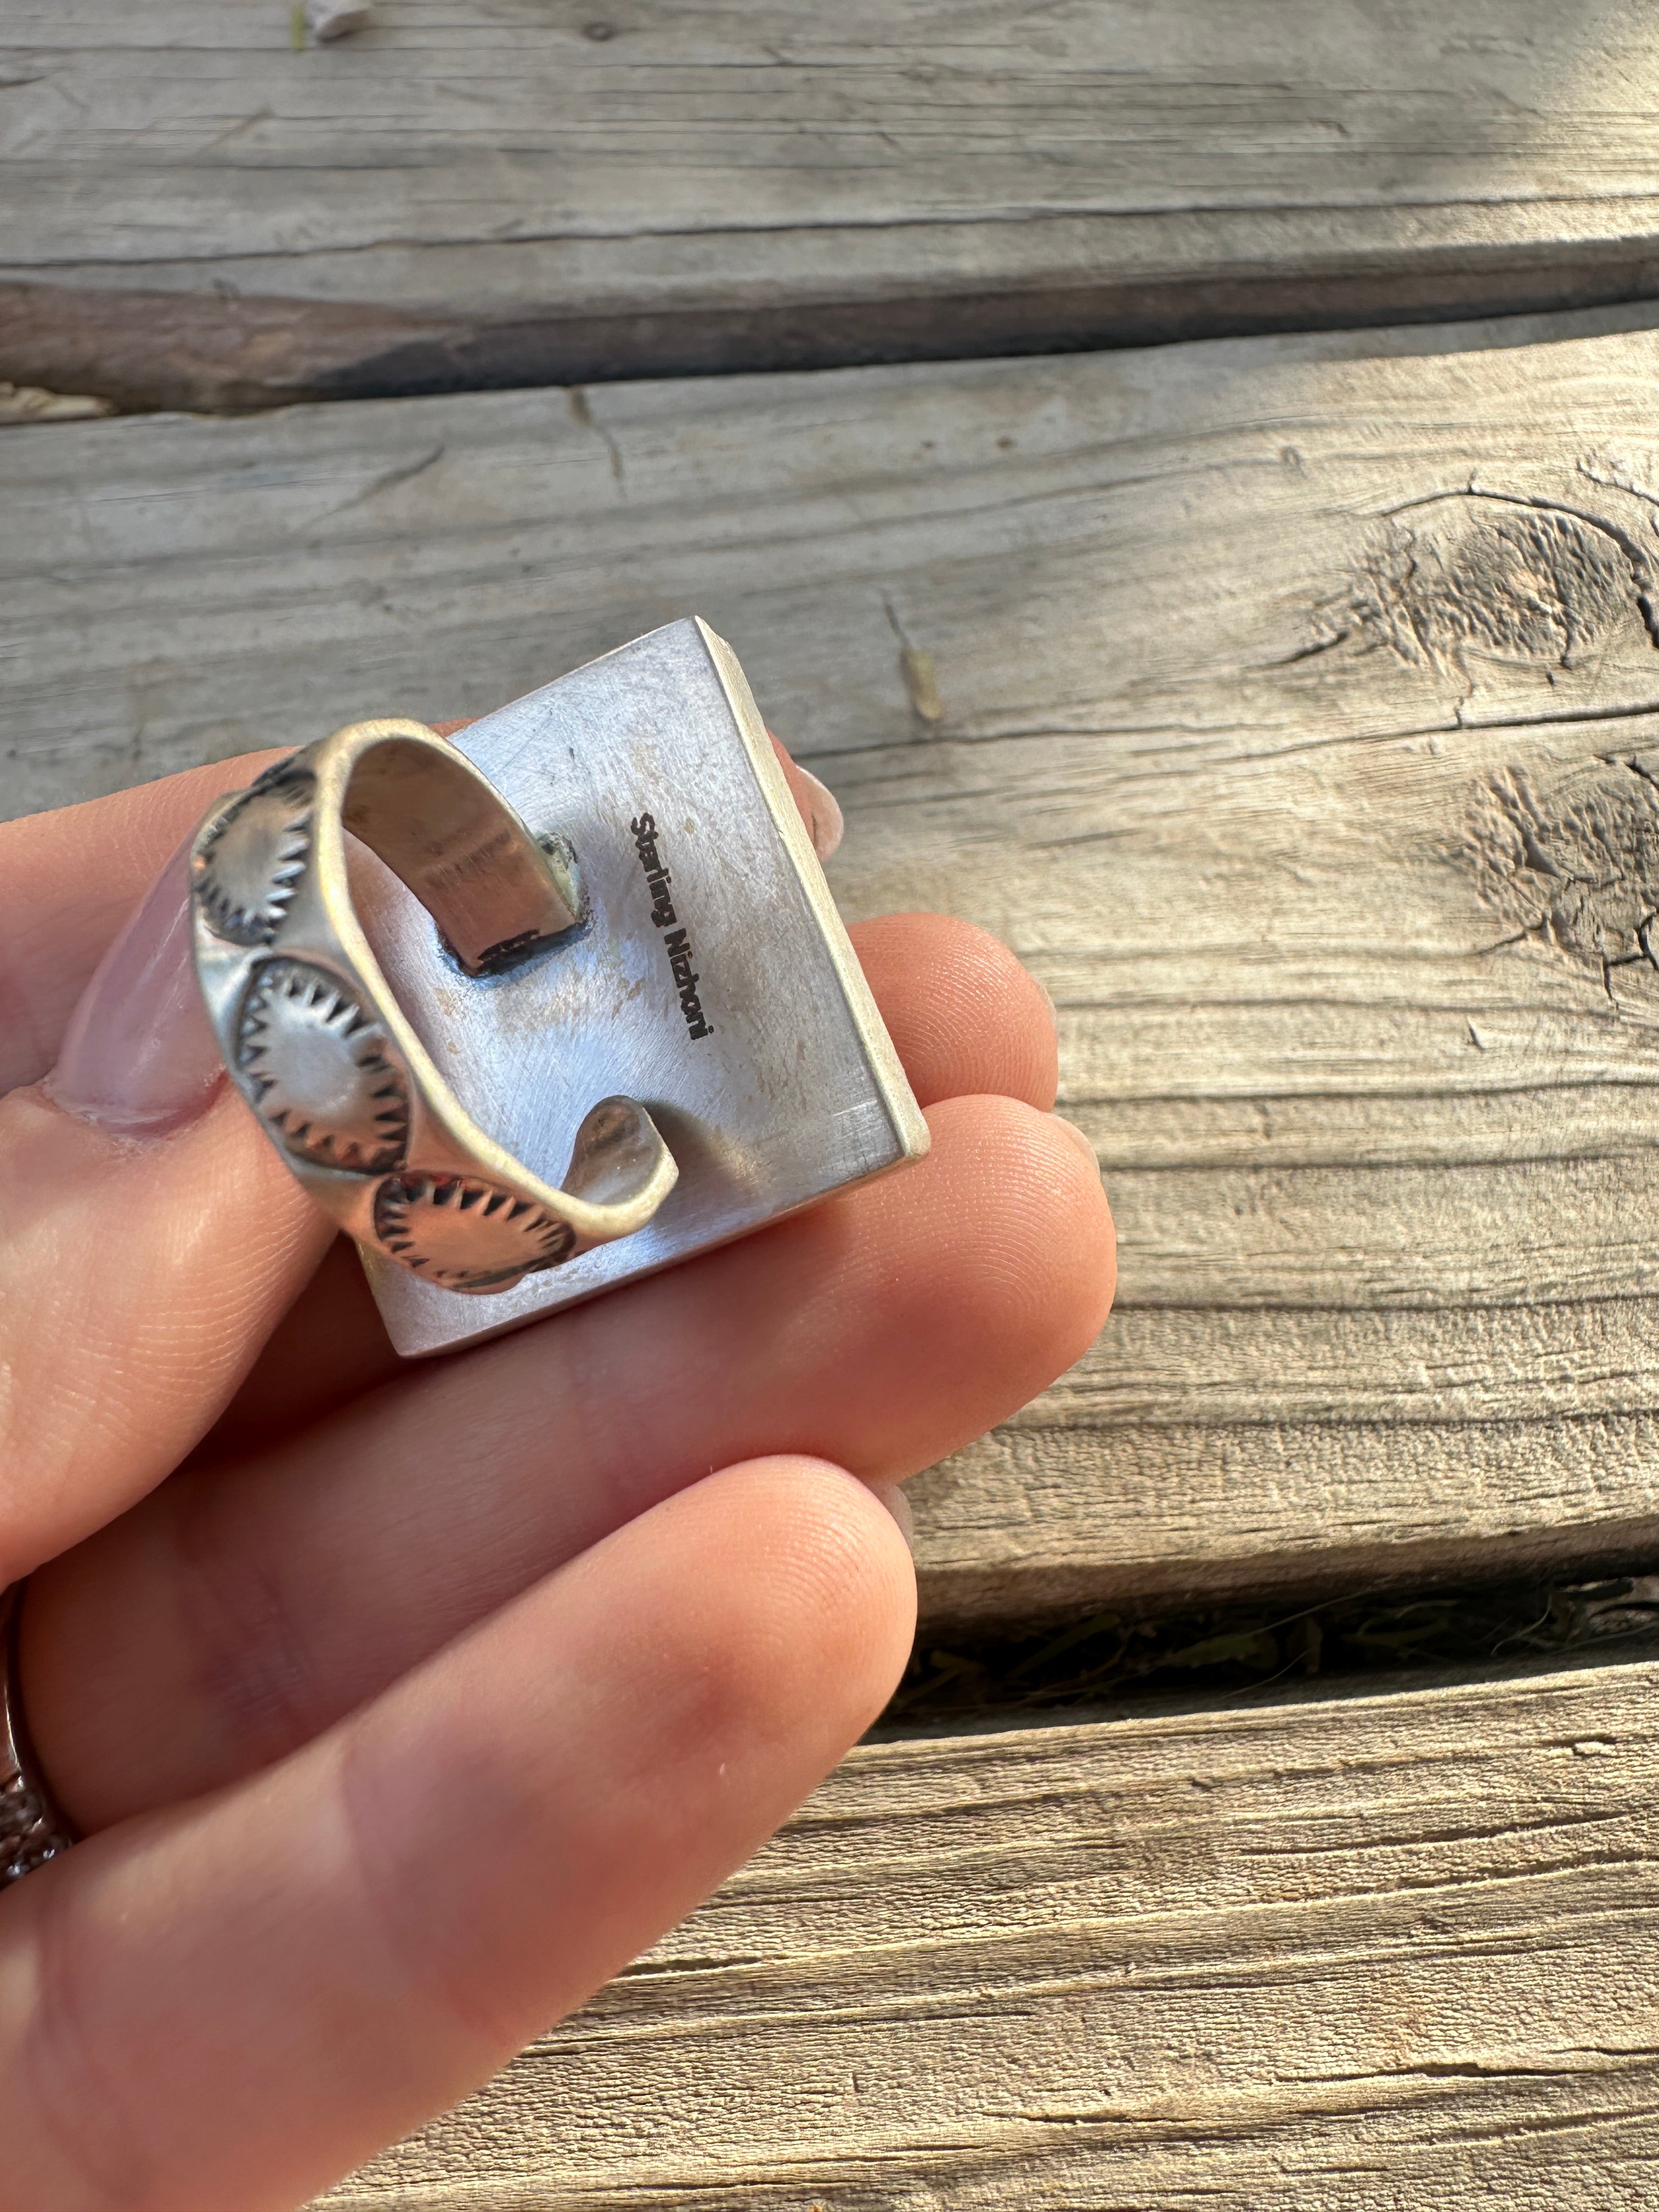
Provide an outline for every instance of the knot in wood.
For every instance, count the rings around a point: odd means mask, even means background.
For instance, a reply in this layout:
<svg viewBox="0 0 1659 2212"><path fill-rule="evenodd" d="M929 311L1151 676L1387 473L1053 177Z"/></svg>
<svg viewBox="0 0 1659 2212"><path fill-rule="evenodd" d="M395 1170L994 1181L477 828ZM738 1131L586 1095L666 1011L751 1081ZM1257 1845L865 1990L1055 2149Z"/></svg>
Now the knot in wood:
<svg viewBox="0 0 1659 2212"><path fill-rule="evenodd" d="M1651 625L1646 556L1616 526L1550 503L1497 495L1456 494L1433 498L1391 520L1382 540L1369 552L1352 586L1352 604L1361 630L1411 663L1456 664L1471 654L1504 661L1570 668L1633 611Z"/></svg>
<svg viewBox="0 0 1659 2212"><path fill-rule="evenodd" d="M1637 755L1627 760L1594 760L1566 771L1539 788L1520 768L1500 771L1475 785L1466 820L1465 853L1485 902L1509 926L1547 943L1577 963L1602 972L1638 962L1659 966L1652 929L1659 903L1659 764Z"/></svg>

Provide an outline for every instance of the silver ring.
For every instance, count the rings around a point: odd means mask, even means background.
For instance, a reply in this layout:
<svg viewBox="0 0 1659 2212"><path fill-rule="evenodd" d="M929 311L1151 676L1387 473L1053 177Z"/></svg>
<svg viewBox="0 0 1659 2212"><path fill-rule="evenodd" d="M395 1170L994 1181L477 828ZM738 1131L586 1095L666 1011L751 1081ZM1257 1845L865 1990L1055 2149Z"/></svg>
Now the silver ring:
<svg viewBox="0 0 1659 2212"><path fill-rule="evenodd" d="M209 812L191 850L195 964L227 1068L264 1131L308 1193L363 1247L451 1291L491 1293L645 1226L676 1183L678 1165L645 1109L625 1097L599 1100L576 1127L562 1184L547 1183L491 1139L464 1110L392 994L356 911L347 869L349 830L386 864L434 917L462 989L544 952L583 923L580 889L573 857L538 841L492 783L457 749L418 722L386 719L351 726L288 757Z"/></svg>
<svg viewBox="0 0 1659 2212"><path fill-rule="evenodd" d="M18 1682L18 1634L25 1581L0 1592L0 1884L13 1882L67 1850L76 1839L69 1822L55 1805L34 1761L22 1712Z"/></svg>

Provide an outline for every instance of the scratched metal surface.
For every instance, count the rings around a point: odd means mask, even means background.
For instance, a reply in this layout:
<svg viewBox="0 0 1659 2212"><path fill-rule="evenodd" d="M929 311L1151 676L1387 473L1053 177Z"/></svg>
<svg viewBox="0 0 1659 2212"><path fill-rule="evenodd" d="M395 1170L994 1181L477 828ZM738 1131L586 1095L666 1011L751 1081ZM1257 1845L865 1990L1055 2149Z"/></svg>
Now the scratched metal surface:
<svg viewBox="0 0 1659 2212"><path fill-rule="evenodd" d="M390 983L444 1075L478 1123L545 1181L563 1182L577 1126L600 1098L624 1093L647 1106L676 1156L681 1179L648 1227L494 1295L453 1292L368 1255L369 1276L394 1344L411 1356L479 1340L689 1256L926 1151L927 1128L877 1012L734 655L702 623L684 619L634 641L476 723L456 738L538 833L567 838L575 853L589 917L584 929L524 968L487 980L466 978L443 950L430 917L386 869L367 870L366 926ZM649 812L671 876L676 927L687 930L707 1036L693 1036L630 824Z"/></svg>

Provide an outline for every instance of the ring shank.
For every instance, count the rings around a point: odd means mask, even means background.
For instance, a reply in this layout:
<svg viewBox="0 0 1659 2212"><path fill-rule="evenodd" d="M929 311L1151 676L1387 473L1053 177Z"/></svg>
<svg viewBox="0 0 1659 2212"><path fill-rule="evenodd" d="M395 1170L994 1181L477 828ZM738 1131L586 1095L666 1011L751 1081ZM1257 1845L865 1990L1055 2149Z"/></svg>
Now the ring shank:
<svg viewBox="0 0 1659 2212"><path fill-rule="evenodd" d="M377 854L430 913L463 967L472 975L483 975L578 924L580 902L568 872L536 842L499 794L459 753L448 757L400 735L380 738L358 753L352 763L340 814L344 827Z"/></svg>
<svg viewBox="0 0 1659 2212"><path fill-rule="evenodd" d="M353 903L347 836L360 837L433 915L447 949L466 975L480 976L558 952L581 915L573 862L551 838L541 843L480 769L423 725L390 720L351 726L289 757L210 811L192 848L197 971L228 1070L264 1129L307 1191L365 1248L450 1291L489 1292L644 1227L678 1177L673 1158L645 1109L625 1097L599 1100L578 1122L562 1184L544 1181L472 1121L391 990Z"/></svg>

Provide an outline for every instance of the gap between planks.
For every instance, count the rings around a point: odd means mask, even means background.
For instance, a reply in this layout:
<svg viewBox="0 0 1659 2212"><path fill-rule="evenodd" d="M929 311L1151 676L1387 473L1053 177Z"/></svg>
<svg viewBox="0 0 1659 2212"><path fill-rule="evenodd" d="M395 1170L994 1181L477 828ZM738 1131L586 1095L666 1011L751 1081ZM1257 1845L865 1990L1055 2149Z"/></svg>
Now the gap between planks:
<svg viewBox="0 0 1659 2212"><path fill-rule="evenodd" d="M1474 2212L1500 2194L1521 2212L1645 2207L1659 2145L1659 2021L1649 1962L1659 1926L1659 1668L1647 1664L1191 1716L1167 1715L869 1747L855 1752L772 1844L679 1929L469 2102L322 2199L332 2212L513 2212L673 2206L684 2212L1057 2212L1121 2203L1170 2212Z"/></svg>

